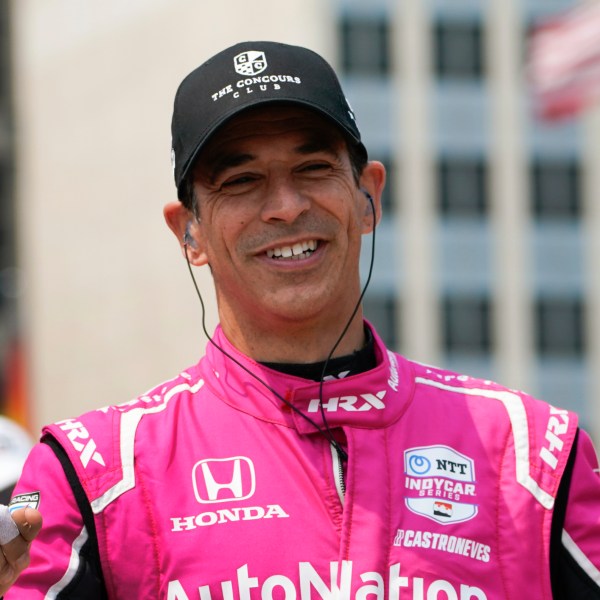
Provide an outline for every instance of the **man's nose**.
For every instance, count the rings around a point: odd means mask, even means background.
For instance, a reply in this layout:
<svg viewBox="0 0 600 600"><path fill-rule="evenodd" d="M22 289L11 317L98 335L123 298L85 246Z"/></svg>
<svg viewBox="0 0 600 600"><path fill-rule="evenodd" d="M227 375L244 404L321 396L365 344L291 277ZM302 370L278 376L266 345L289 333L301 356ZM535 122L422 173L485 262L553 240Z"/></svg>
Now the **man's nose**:
<svg viewBox="0 0 600 600"><path fill-rule="evenodd" d="M275 221L292 222L299 216L310 208L310 200L306 194L295 186L293 182L286 178L282 178L272 182L268 187L262 208L261 214L263 221Z"/></svg>

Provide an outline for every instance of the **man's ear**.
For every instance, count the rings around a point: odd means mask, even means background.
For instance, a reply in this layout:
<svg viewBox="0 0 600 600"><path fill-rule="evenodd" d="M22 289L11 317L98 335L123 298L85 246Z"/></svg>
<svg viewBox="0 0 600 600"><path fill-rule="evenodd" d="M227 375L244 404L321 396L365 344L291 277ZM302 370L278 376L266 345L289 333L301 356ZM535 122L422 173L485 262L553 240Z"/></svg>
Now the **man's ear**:
<svg viewBox="0 0 600 600"><path fill-rule="evenodd" d="M164 217L167 224L176 237L182 249L182 253L193 266L201 266L208 263L208 259L203 244L198 220L194 214L182 205L181 201L174 201L165 205L163 211Z"/></svg>
<svg viewBox="0 0 600 600"><path fill-rule="evenodd" d="M379 222L381 218L381 196L384 188L386 177L386 173L384 165L378 161L369 161L363 170L360 179L360 187L364 196L365 208L363 220L363 233L370 233L373 229L375 224ZM373 221L373 210L375 213L375 223Z"/></svg>

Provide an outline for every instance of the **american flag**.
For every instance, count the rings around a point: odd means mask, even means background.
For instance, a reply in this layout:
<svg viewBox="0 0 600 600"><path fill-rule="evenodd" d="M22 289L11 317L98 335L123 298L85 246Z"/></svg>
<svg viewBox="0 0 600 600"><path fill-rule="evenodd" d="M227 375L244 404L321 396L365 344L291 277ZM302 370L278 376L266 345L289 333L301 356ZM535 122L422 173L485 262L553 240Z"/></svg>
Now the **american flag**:
<svg viewBox="0 0 600 600"><path fill-rule="evenodd" d="M543 119L556 120L575 115L600 99L600 2L590 2L544 21L533 28L529 37L527 69L537 114Z"/></svg>

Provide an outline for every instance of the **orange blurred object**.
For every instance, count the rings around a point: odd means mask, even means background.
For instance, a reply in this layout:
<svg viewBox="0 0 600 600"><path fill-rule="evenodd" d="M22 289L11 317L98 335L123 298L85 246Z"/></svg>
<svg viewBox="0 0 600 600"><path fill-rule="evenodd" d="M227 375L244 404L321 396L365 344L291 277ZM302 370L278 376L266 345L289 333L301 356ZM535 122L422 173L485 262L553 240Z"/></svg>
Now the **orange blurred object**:
<svg viewBox="0 0 600 600"><path fill-rule="evenodd" d="M6 359L4 377L5 385L3 402L4 414L28 430L30 429L31 423L31 415L29 410L27 376L25 354L22 342L16 338L9 346Z"/></svg>

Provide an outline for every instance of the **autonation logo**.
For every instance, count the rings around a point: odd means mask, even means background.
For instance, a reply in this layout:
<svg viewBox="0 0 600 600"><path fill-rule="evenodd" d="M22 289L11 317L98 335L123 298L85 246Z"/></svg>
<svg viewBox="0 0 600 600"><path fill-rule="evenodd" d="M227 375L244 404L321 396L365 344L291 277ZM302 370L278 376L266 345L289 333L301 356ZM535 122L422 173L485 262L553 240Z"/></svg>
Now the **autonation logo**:
<svg viewBox="0 0 600 600"><path fill-rule="evenodd" d="M363 573L353 579L363 583L357 587L352 585L353 575L353 561L341 561L341 563L331 562L328 576L322 576L310 562L299 562L297 575L293 579L283 574L274 574L262 580L251 574L247 564L237 569L235 578L212 585L192 584L186 589L180 580L171 580L168 585L168 600L188 600L200 598L204 600L260 597L263 600L283 599L288 600L314 600L319 598L323 600L346 600L366 598L372 595L382 600L401 600L410 596L413 600L437 599L460 600L488 600L486 593L478 587L462 583L453 583L444 579L434 579L401 575L401 563L392 564L386 574L374 572Z"/></svg>

